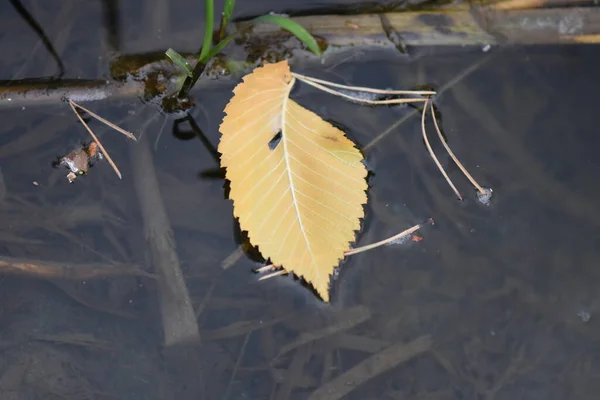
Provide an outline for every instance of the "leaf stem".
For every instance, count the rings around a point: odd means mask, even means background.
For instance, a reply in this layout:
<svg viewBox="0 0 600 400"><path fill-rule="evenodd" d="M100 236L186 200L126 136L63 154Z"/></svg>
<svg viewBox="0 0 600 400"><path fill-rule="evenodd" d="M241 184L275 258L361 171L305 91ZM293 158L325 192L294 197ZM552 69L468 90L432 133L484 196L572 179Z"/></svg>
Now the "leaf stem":
<svg viewBox="0 0 600 400"><path fill-rule="evenodd" d="M345 252L345 256L354 255L366 251L388 244L402 237L410 234L421 228L421 224L419 224L407 229L400 233L388 238L374 243L349 250Z"/></svg>

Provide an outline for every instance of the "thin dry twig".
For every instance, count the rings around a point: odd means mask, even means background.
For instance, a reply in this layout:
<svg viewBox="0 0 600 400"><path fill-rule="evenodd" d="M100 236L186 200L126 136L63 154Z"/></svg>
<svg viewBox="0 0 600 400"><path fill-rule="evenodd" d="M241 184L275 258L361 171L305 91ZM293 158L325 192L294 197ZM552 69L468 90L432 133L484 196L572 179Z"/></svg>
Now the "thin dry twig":
<svg viewBox="0 0 600 400"><path fill-rule="evenodd" d="M68 101L73 111L79 120L83 125L91 136L101 149L103 154L105 155L107 160L116 173L121 180L122 178L121 173L116 165L102 144L77 111L75 107L78 106L71 100Z"/></svg>
<svg viewBox="0 0 600 400"><path fill-rule="evenodd" d="M143 276L152 278L156 276L145 271L139 266L131 264L98 263L80 264L16 258L10 257L0 257L0 275L14 275L48 279L79 280L85 280L102 278L112 276Z"/></svg>
<svg viewBox="0 0 600 400"><path fill-rule="evenodd" d="M405 230L397 234L385 239L371 244L348 250L344 254L345 256L349 256L353 255L379 247L385 245L392 243L402 237L410 234L421 228L423 224L419 224ZM269 264L255 270L255 272L259 273L263 273L269 271L276 271L261 277L259 281L286 274L289 272L284 269L276 270L277 268L273 264ZM429 219L427 223L433 224L433 220Z"/></svg>
<svg viewBox="0 0 600 400"><path fill-rule="evenodd" d="M103 118L95 113L73 101L73 100L69 99L69 102L81 109L87 113L94 118L108 126L123 134L132 140L137 141L137 139L132 133L121 128L115 124Z"/></svg>
<svg viewBox="0 0 600 400"><path fill-rule="evenodd" d="M426 112L430 102L430 99L427 99L423 109L421 121L421 125L423 137L426 147L438 168L446 180L457 196L462 202L463 198L449 177L436 156L432 149L427 136L426 131L425 124L425 120Z"/></svg>
<svg viewBox="0 0 600 400"><path fill-rule="evenodd" d="M426 98L411 98L399 99L377 100L373 100L363 99L346 94L329 88L314 81L298 77L299 80L303 82L316 88L336 96L342 97L350 100L362 103L375 105L396 104L402 104L416 102L423 102L427 100ZM414 94L414 93L408 92Z"/></svg>
<svg viewBox="0 0 600 400"><path fill-rule="evenodd" d="M363 92L392 95L433 95L437 93L434 91L421 91L399 90L393 90L377 89L366 87L344 85L303 75L296 73L291 74L300 80L305 82L310 81L328 86Z"/></svg>
<svg viewBox="0 0 600 400"><path fill-rule="evenodd" d="M463 173L477 189L482 195L487 195L487 193L475 180L466 169L463 165L454 154L447 143L440 130L435 112L433 105L431 101L430 105L432 117L437 134L444 147L453 160L459 168Z"/></svg>
<svg viewBox="0 0 600 400"><path fill-rule="evenodd" d="M421 224L412 227L400 233L388 238L374 243L349 250L345 252L345 256L355 255L356 254L376 248L384 245L389 244L402 237L410 234L421 228Z"/></svg>

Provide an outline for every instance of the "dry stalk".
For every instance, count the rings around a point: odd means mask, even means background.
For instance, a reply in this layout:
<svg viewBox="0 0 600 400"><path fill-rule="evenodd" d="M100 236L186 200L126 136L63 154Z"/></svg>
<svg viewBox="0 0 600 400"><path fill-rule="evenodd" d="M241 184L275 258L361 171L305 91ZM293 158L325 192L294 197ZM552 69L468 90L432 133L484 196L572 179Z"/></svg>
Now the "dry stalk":
<svg viewBox="0 0 600 400"><path fill-rule="evenodd" d="M427 136L425 125L425 118L427 109L431 100L427 99L423 108L422 116L421 121L422 134L426 147L438 168L446 180L457 196L462 202L463 198L449 177L436 156L432 149Z"/></svg>
<svg viewBox="0 0 600 400"><path fill-rule="evenodd" d="M407 98L399 99L377 100L372 100L364 99L346 94L329 88L320 83L325 82L328 86L341 87L351 90L366 92L392 95L399 94L407 94L418 95L422 93L430 94L436 92L424 92L402 91L371 89L360 87L342 85L307 77L293 73L292 75L299 80L318 89L339 97L342 97L354 101L362 103L374 105L397 104L402 104L414 102L422 102L427 100L424 98Z"/></svg>
<svg viewBox="0 0 600 400"><path fill-rule="evenodd" d="M431 101L431 111L432 117L437 134L444 147L453 160L459 168L463 173L477 189L482 195L487 195L487 192L479 185L454 154L452 150L451 150L442 134L438 124L437 119L433 105Z"/></svg>

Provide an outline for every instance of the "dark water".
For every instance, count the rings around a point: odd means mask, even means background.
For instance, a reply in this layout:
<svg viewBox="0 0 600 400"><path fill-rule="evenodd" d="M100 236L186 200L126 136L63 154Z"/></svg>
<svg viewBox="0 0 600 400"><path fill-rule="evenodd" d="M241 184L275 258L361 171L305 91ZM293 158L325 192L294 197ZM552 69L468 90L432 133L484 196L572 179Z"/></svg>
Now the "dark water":
<svg viewBox="0 0 600 400"><path fill-rule="evenodd" d="M3 181L0 204L0 261L34 260L39 264L132 264L148 270L151 257L138 187L152 172L156 175L204 345L189 358L165 350L155 279L127 274L110 278L67 280L3 275L0 285L0 399L309 399L341 399L386 399L595 399L600 388L599 257L600 200L597 113L594 85L600 60L596 47L505 47L485 51L473 48L414 50L408 56L384 51L362 51L318 65L298 64L294 70L317 77L364 86L406 88L424 85L439 89L454 81L436 101L451 148L481 184L494 190L489 207L476 202L476 193L447 156L440 158L466 199L458 202L424 149L418 114L397 125L412 109L361 107L302 86L293 93L297 101L340 125L363 148L372 171L366 220L358 244L372 243L432 217L436 225L422 228L422 241L384 247L346 259L333 286L332 305L323 305L310 291L287 276L259 282L251 270L257 265L244 255L226 271L220 264L236 250L240 240L214 159L198 137L183 141L172 135L173 119L136 99L88 103L94 111L143 137L141 144L152 150L154 171L136 170L136 149L119 134L96 123L91 124L124 175L120 181L105 161L98 162L87 175L67 184L65 169L53 169L51 163L89 137L66 105L0 109L0 164ZM106 78L111 49L106 2L88 4L32 2L28 10L37 17L63 60L66 77ZM118 4L119 28L113 42L125 54L169 47L202 17L202 3L171 2L168 15L155 11L167 6L157 2ZM0 80L54 75L57 68L37 37L8 4L0 5L0 23L9 29L0 34ZM222 110L236 81L223 81L196 95L195 122L214 146L218 142ZM291 9L303 10L322 6L319 2L283 3L239 2L239 17ZM210 387L209 395L194 393L196 383ZM198 47L197 36L180 46ZM149 35L159 29L176 34ZM444 154L440 145L433 146L439 156Z"/></svg>

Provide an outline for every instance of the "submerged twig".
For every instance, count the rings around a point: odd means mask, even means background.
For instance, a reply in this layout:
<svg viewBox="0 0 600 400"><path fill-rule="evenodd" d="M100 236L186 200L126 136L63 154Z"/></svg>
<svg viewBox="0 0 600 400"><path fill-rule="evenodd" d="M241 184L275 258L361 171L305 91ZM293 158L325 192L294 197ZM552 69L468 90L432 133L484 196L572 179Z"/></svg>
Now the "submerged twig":
<svg viewBox="0 0 600 400"><path fill-rule="evenodd" d="M299 335L296 339L289 343L282 346L277 355L271 360L270 364L275 365L281 358L284 355L295 349L312 342L336 335L352 328L368 320L372 317L372 313L368 307L363 305L358 305L353 307L344 309L335 315L332 321L325 327L304 332Z"/></svg>
<svg viewBox="0 0 600 400"><path fill-rule="evenodd" d="M483 58L469 66L463 70L449 81L444 84L436 93L436 97L439 98L442 94L456 85L477 70L493 57L489 56ZM392 124L363 147L363 151L366 152L372 147L401 125L407 121L419 111L414 109Z"/></svg>
<svg viewBox="0 0 600 400"><path fill-rule="evenodd" d="M171 347L181 345L185 346L200 343L200 336L188 289L181 269L173 232L170 221L163 202L155 169L148 135L142 135L138 144L130 148L131 152L135 191L140 205L140 211L142 216L144 233L154 270L158 276L157 284L165 347Z"/></svg>
<svg viewBox="0 0 600 400"><path fill-rule="evenodd" d="M408 343L400 342L388 347L380 352L369 357L314 391L308 398L310 400L336 400L341 399L360 385L377 376L416 356L428 351L432 345L432 339L430 335L424 335Z"/></svg>
<svg viewBox="0 0 600 400"><path fill-rule="evenodd" d="M75 107L78 104L69 99L69 103L73 111L79 120L83 125L91 136L101 149L103 154L105 155L107 160L116 173L121 180L122 178L121 173L116 165L106 150L91 129L83 119L77 111Z"/></svg>
<svg viewBox="0 0 600 400"><path fill-rule="evenodd" d="M431 100L427 99L423 108L422 116L421 121L421 125L423 137L426 147L438 168L446 180L457 196L462 202L463 198L449 177L436 156L432 149L430 144L426 133L425 122L425 118L427 109Z"/></svg>
<svg viewBox="0 0 600 400"><path fill-rule="evenodd" d="M432 117L437 134L444 147L453 160L459 168L463 173L477 189L482 195L487 195L487 193L475 180L469 173L463 165L454 154L448 145L440 130L435 113L432 101L430 105Z"/></svg>

